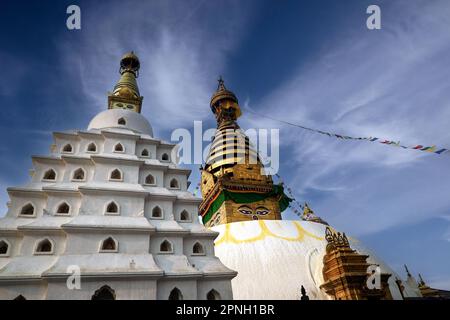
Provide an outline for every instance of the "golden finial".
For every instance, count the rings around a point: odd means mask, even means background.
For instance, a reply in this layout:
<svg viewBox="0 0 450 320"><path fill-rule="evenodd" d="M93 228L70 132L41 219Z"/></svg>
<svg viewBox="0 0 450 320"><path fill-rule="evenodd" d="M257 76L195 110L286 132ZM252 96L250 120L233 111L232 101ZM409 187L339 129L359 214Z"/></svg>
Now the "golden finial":
<svg viewBox="0 0 450 320"><path fill-rule="evenodd" d="M134 51L132 51L127 53L121 58L120 67L120 74L122 74L126 72L132 72L135 76L137 78L139 74L140 64L139 58L135 55Z"/></svg>
<svg viewBox="0 0 450 320"><path fill-rule="evenodd" d="M218 86L216 92L212 95L210 106L213 107L217 103L223 100L230 100L236 104L238 104L238 100L235 94L229 90L225 87L223 79L221 75L218 80Z"/></svg>
<svg viewBox="0 0 450 320"><path fill-rule="evenodd" d="M119 71L121 76L114 88L113 92L108 95L108 109L125 109L134 111L140 113L141 110L143 97L141 97L139 91L136 79L139 75L140 63L139 59L133 51L127 53L121 58Z"/></svg>
<svg viewBox="0 0 450 320"><path fill-rule="evenodd" d="M221 75L220 74L218 81L218 86L217 91L221 91L226 90L226 88L224 84L224 81Z"/></svg>

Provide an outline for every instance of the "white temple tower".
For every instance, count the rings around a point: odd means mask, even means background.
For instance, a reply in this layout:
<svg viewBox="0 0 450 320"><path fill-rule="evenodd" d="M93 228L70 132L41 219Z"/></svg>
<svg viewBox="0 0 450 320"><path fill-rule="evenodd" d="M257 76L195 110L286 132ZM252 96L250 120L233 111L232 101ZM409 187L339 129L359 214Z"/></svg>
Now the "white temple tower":
<svg viewBox="0 0 450 320"><path fill-rule="evenodd" d="M55 132L51 155L32 157L34 167L31 182L25 186L8 188L10 199L6 216L0 220L0 299L232 299L231 280L237 273L225 267L215 255L213 242L219 233L206 229L197 219L200 200L187 191L190 171L177 166L173 151L175 146L154 138L151 125L141 114L142 101L136 81L140 65L138 59L132 52L121 59L121 78L108 98L108 110L102 112L92 119L86 131ZM79 269L81 289L69 289L67 285L68 276L76 276Z"/></svg>

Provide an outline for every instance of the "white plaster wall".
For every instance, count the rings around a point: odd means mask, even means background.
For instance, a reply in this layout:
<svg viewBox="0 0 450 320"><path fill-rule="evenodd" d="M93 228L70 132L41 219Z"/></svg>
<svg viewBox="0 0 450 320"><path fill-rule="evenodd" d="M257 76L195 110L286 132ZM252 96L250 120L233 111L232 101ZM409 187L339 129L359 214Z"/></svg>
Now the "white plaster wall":
<svg viewBox="0 0 450 320"><path fill-rule="evenodd" d="M148 253L149 249L149 235L144 233L136 233L130 232L126 233L118 232L114 232L105 230L105 232L93 233L88 231L84 232L70 232L67 236L67 242L65 254L67 255L76 254L89 254L98 253L100 250L101 243L110 236L114 238L118 243L118 253L135 254L139 254Z"/></svg>
<svg viewBox="0 0 450 320"><path fill-rule="evenodd" d="M193 254L193 247L196 242L198 242L203 246L204 254L202 255L212 256L214 255L214 251L213 246L210 239L207 240L203 238L195 237L185 237L183 243L183 251L186 256L198 256L198 254Z"/></svg>
<svg viewBox="0 0 450 320"><path fill-rule="evenodd" d="M66 202L70 207L68 216L74 216L78 215L79 210L81 203L81 195L74 194L60 193L53 193L48 196L47 201L46 209L50 214L55 215L57 214L57 210L60 204Z"/></svg>
<svg viewBox="0 0 450 320"><path fill-rule="evenodd" d="M300 298L300 287L304 286L311 300L318 300L330 298L318 287L323 283L322 272L323 264L322 260L325 252L326 242L324 238L325 226L317 223L300 221L287 221L259 220L233 223L213 227L212 229L221 233L216 240L215 253L228 268L238 271L237 277L232 280L233 293L234 299L291 299L296 300Z"/></svg>
<svg viewBox="0 0 450 320"><path fill-rule="evenodd" d="M207 294L213 289L219 293L221 300L231 300L233 299L231 283L229 280L220 280L216 279L212 280L199 280L197 284L197 300L207 300Z"/></svg>
<svg viewBox="0 0 450 320"><path fill-rule="evenodd" d="M18 217L21 211L22 207L29 203L34 204L34 209L35 217L42 217L43 211L46 207L46 198L44 193L41 196L33 194L34 195L21 195L16 195L10 196L10 206L6 215L12 217ZM34 217L19 216L26 218L33 219Z"/></svg>
<svg viewBox="0 0 450 320"><path fill-rule="evenodd" d="M79 145L79 154L85 155L86 156L90 155L94 155L103 153L104 145L104 139L103 137L99 135L99 136L86 137L82 137ZM93 152L87 151L88 146L92 143L96 143L94 144L98 147L97 148L96 152Z"/></svg>
<svg viewBox="0 0 450 320"><path fill-rule="evenodd" d="M144 208L144 199L145 195L121 195L104 193L96 194L92 194L91 193L83 195L80 208L80 213L92 215L105 215L106 207L111 201L115 201L119 207L119 216L138 216L142 215Z"/></svg>
<svg viewBox="0 0 450 320"><path fill-rule="evenodd" d="M63 180L64 175L65 167L62 161L58 164L53 161L51 163L49 162L45 163L45 162L34 161L33 166L34 164L34 170L35 172L32 178L32 182L36 183L51 184L58 182ZM50 169L53 169L56 173L56 177L55 181L43 181L44 174Z"/></svg>
<svg viewBox="0 0 450 320"><path fill-rule="evenodd" d="M115 161L110 163L96 163L95 168L94 181L99 182L107 182L111 181L110 179L110 175L113 170L118 169L122 172L122 182L126 183L137 184L139 175L139 167L135 165L119 164Z"/></svg>
<svg viewBox="0 0 450 320"><path fill-rule="evenodd" d="M92 180L94 173L94 167L91 163L87 161L78 163L74 161L75 162L67 162L65 169L63 181L65 183L73 183L74 185L78 185L81 183L83 184ZM82 182L76 182L72 181L72 179L74 171L78 169L79 168L83 168L85 171L85 180Z"/></svg>
<svg viewBox="0 0 450 320"><path fill-rule="evenodd" d="M156 151L156 158L159 160L164 163L169 163L173 161L171 153L172 149L172 148L162 146L158 146L157 150ZM169 157L169 160L167 161L163 161L162 159L162 155L165 153L167 153Z"/></svg>
<svg viewBox="0 0 450 320"><path fill-rule="evenodd" d="M174 220L173 211L173 202L170 200L165 200L155 199L151 197L145 201L145 209L144 214L150 221L153 220ZM162 219L154 218L152 216L152 211L155 206L159 206L162 210Z"/></svg>
<svg viewBox="0 0 450 320"><path fill-rule="evenodd" d="M134 139L128 138L124 136L120 138L116 137L115 138L111 137L106 137L103 150L103 153L112 155L116 154L122 154L135 155L136 151L135 152L136 142ZM122 144L124 148L124 152L116 152L115 153L114 148L118 142Z"/></svg>
<svg viewBox="0 0 450 320"><path fill-rule="evenodd" d="M0 256L0 269L1 269L7 265L12 259L12 258L4 256Z"/></svg>
<svg viewBox="0 0 450 320"><path fill-rule="evenodd" d="M136 148L136 155L139 157L143 159L156 159L156 145L143 142L138 142ZM141 156L142 151L143 149L147 149L149 153L149 155L150 156L146 157Z"/></svg>
<svg viewBox="0 0 450 320"><path fill-rule="evenodd" d="M118 243L118 253L123 254L146 255L150 253L161 256L170 255L174 258L184 259L183 253L190 257L196 238L188 236L185 245L183 240L186 235L175 232L182 230L174 220L179 220L181 211L185 209L189 212L192 220L197 223L197 205L188 202L178 201L163 196L94 190L81 190L80 194L64 192L20 193L15 192L12 196L8 217L17 217L23 205L31 202L35 207L36 218L21 219L21 225L40 220L45 209L51 214L56 212L57 208L62 202L66 202L71 206L70 215L103 216L107 204L114 200L119 206L119 215L125 217L136 217L144 215L157 226L156 234L140 231L108 228L109 218L115 218L114 223L120 223L121 217L101 217L102 221L87 218L78 220L86 223L86 229L46 230L25 230L12 234L1 234L0 238L8 241L10 245L9 257L0 257L0 277L2 268L11 261L21 263L29 263L32 269L35 260L44 258L56 262L59 255L86 255L86 259L99 259L101 243L111 235ZM11 299L21 294L28 299L90 299L96 290L106 284L115 290L117 299L167 299L171 290L176 286L182 291L184 299L196 299L198 294L197 274L194 279L185 276L181 278L165 277L159 280L147 278L120 275L120 278L105 278L99 277L82 279L82 290L68 290L65 281L45 278L39 281L0 282L0 299ZM64 188L69 187L75 189L81 185L101 186L104 182L114 188L130 188L133 183L136 189L140 189L148 172L154 175L158 187L168 187L172 178L176 177L182 190L187 190L187 175L172 173L165 177L163 169L148 169L138 163L99 160L95 164L90 160L71 159L68 157L59 164L42 161L34 161L36 174L31 180L39 185L48 185L57 186L62 183ZM137 140L125 135L121 137L114 132L96 136L87 134L64 138L55 138L56 146L52 154L59 155L63 146L70 142L74 151L69 155L78 156L102 155L122 157L125 155L112 151L119 141L125 148L124 154L146 159L139 155L143 148L148 149L151 158L161 159L162 154L166 153L171 157L172 147L162 146ZM53 244L53 254L49 257L33 256L37 243L47 237ZM57 177L56 182L41 183L42 175L51 167L56 171ZM113 182L109 180L110 172L118 167L124 175L123 182ZM85 180L81 182L72 182L73 172L79 168L85 169ZM151 216L152 208L157 205L162 209L163 216L159 224ZM213 253L213 245L209 238L200 238L207 256ZM160 253L160 244L165 240L171 241L172 253ZM94 141L97 146L97 152L93 154L86 152L88 145ZM204 285L200 292L206 293L215 280L208 285ZM215 281L219 283L214 288L222 294L220 281ZM145 187L149 192L162 191L151 187ZM46 216L44 223L49 223L54 217ZM173 266L169 264L161 267L171 271ZM224 280L227 284L231 295L231 285L229 280ZM34 269L35 273L42 272L47 266L43 266L41 272ZM165 165L173 163L170 159ZM57 222L53 227L58 228ZM107 224L101 226L96 223Z"/></svg>
<svg viewBox="0 0 450 320"><path fill-rule="evenodd" d="M181 292L184 300L193 300L197 299L197 280L168 279L166 280L158 280L157 300L168 300L170 293L176 286Z"/></svg>
<svg viewBox="0 0 450 320"><path fill-rule="evenodd" d="M169 173L165 175L164 180L164 187L169 188L167 189L172 189L186 191L187 189L187 178L185 175L179 174L175 174ZM173 178L177 179L179 184L179 188L171 188L170 186L170 182Z"/></svg>
<svg viewBox="0 0 450 320"><path fill-rule="evenodd" d="M158 233L155 233L157 234L151 236L150 241L150 253L155 255L159 254L164 255L172 254L177 255L183 255L183 238L180 237L175 235L168 236L158 235ZM161 243L165 240L167 240L172 244L172 248L173 252L171 253L161 253L160 251L160 247Z"/></svg>
<svg viewBox="0 0 450 320"><path fill-rule="evenodd" d="M139 174L139 184L145 185L145 180L148 175L148 174L152 174L155 179L155 186L160 187L164 187L164 173L162 170L150 169L141 169L140 173Z"/></svg>
<svg viewBox="0 0 450 320"><path fill-rule="evenodd" d="M47 300L90 300L95 293L95 291L106 285L113 289L116 295L116 300L156 300L156 295L157 285L156 280L139 278L107 279L91 279L81 278L81 290L69 290L66 285L66 281L57 281L53 280L49 281Z"/></svg>
<svg viewBox="0 0 450 320"><path fill-rule="evenodd" d="M27 282L20 281L18 282L14 282L2 283L0 286L0 300L12 300L21 294L28 300L41 300L46 298L47 286L46 281L38 280L39 281Z"/></svg>
<svg viewBox="0 0 450 320"><path fill-rule="evenodd" d="M49 239L53 244L53 253L49 255L59 255L65 252L65 242L66 236L61 234L53 234L34 232L27 232L24 236L22 242L20 255L25 256L33 256L36 247L39 242L44 239Z"/></svg>
<svg viewBox="0 0 450 320"><path fill-rule="evenodd" d="M174 217L179 223L190 222L197 223L198 221L197 217L198 213L198 206L194 204L190 203L186 203L178 201L176 201L173 207ZM180 219L180 215L183 210L186 210L189 214L189 220L187 221L181 221Z"/></svg>
<svg viewBox="0 0 450 320"><path fill-rule="evenodd" d="M55 142L56 148L55 153L58 154L77 154L79 151L79 139L76 137L78 136L74 136L70 138L63 138L55 137ZM63 147L67 144L71 144L72 146L72 153L67 153L62 151Z"/></svg>
<svg viewBox="0 0 450 320"><path fill-rule="evenodd" d="M22 237L18 234L0 234L0 240L6 240L7 243L9 243L8 255L6 256L1 256L0 254L0 259L5 259L19 255L22 241ZM0 261L0 269L2 265L2 261Z"/></svg>
<svg viewBox="0 0 450 320"><path fill-rule="evenodd" d="M88 130L93 129L97 129L120 128L130 130L153 136L152 127L148 121L142 114L134 112L134 111L118 109L108 109L96 115L91 121L88 126ZM118 120L123 117L126 121L126 125L118 125Z"/></svg>

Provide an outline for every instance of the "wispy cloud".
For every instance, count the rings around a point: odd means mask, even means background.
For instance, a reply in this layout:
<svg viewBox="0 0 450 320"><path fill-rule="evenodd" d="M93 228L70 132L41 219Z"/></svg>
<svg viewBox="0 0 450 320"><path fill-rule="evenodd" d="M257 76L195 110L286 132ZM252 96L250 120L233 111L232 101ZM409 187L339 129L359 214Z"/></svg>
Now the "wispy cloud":
<svg viewBox="0 0 450 320"><path fill-rule="evenodd" d="M31 58L25 64L13 54L0 54L8 77L0 78L0 94L11 100L30 95L21 108L8 108L4 115L22 124L19 128L36 128L41 131L18 134L4 124L4 142L0 149L4 153L0 186L2 190L25 179L30 154L40 150L45 153L51 141L45 130L75 128L73 123L82 123L106 108L107 91L112 89L118 78L119 57L127 51L134 50L141 59L142 69L138 82L144 101L143 113L153 124L157 138L169 136L168 132L178 127L192 128L192 120L212 120L208 104L218 74L226 73L242 74L242 68L260 55L268 58L254 61L272 61L283 58L283 52L268 42L267 50L256 50L250 45L245 48L251 50L246 57L230 63L229 57L241 52L247 32L255 32L248 38L266 40L258 15L259 1L190 1L156 0L135 2L112 1L94 3L82 2L82 31L64 31L35 61ZM307 58L291 66L292 74L277 76L282 82L265 96L257 96L264 90L256 90L255 96L246 97L236 88L240 101L260 113L329 131L356 136L374 136L396 140L406 144L434 144L450 147L448 124L450 117L450 32L450 5L448 1L382 1L382 30L370 31L363 28L347 28L347 23L339 24L339 17L348 22L349 16L336 12L335 32L320 37L321 50L300 48L308 53ZM319 215L336 227L354 236L372 235L372 239L401 225L413 224L432 217L447 217L450 213L450 182L449 157L393 148L375 143L336 140L247 114L239 122L243 128L281 128L281 174L300 200L307 200ZM302 33L289 23L289 29L283 29L287 39L301 40ZM429 280L438 285L448 283L445 277L436 274ZM280 9L272 31L280 26L286 12ZM253 63L258 75L264 73L268 65ZM440 231L439 236L450 241L450 226ZM382 255L390 252L389 246L400 241L394 234L392 243L384 245ZM34 117L43 114L46 126L38 127ZM194 187L199 179L199 170L194 170L191 178ZM32 80L26 87L23 83L29 69ZM0 205L6 203L7 195L4 191L0 196ZM355 1L347 7L360 6L360 1ZM48 97L36 103L33 99L42 96ZM364 26L365 12L358 18ZM53 52L53 45L60 49L58 55ZM399 257L391 263L402 265ZM297 218L291 213L287 213L286 218ZM421 259L413 252L411 259ZM264 81L253 76L255 83Z"/></svg>
<svg viewBox="0 0 450 320"><path fill-rule="evenodd" d="M383 6L383 28L379 31L361 30L357 31L345 30L336 35L335 39L325 44L322 52L315 56L315 60L302 63L285 82L261 100L257 110L279 118L338 133L360 136L374 136L399 140L407 144L421 143L428 145L435 144L450 147L450 133L447 128L450 117L450 55L450 34L447 29L450 24L450 3L444 2L396 3ZM318 200L315 204L317 211L338 226L344 227L355 235L375 232L400 224L441 215L443 210L450 208L450 200L443 190L450 190L449 157L438 156L366 142L338 141L282 125L282 153L286 162L281 165L296 168L296 174L289 173L288 181L297 191L297 196L301 199ZM276 122L259 118L247 119L248 126L268 127L281 126Z"/></svg>
<svg viewBox="0 0 450 320"><path fill-rule="evenodd" d="M86 9L96 20L84 20L81 32L81 44L65 41L62 49L69 68L66 72L72 72L79 82L83 94L90 99L98 112L106 107L106 96L99 93L112 89L119 76L118 71L119 58L127 51L134 50L140 58L142 66L139 81L140 92L144 97L143 112L158 130L172 129L209 115L207 105L217 77L225 68L228 55L238 43L250 18L241 2L213 3L205 1L153 1L142 3L137 7L127 6L125 11L122 5L98 4L94 7ZM226 15L218 15L217 12L226 12ZM84 29L87 36L83 36Z"/></svg>

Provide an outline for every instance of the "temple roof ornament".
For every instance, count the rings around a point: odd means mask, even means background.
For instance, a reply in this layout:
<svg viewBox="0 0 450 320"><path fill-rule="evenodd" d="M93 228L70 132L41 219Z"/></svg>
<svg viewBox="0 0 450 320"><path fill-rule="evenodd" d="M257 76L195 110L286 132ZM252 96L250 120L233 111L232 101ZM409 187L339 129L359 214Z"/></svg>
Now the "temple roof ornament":
<svg viewBox="0 0 450 320"><path fill-rule="evenodd" d="M216 118L219 123L225 120L235 120L241 116L241 112L236 95L231 91L226 88L222 76L220 76L218 80L218 84L216 92L212 96L210 103L211 109L216 116Z"/></svg>
<svg viewBox="0 0 450 320"><path fill-rule="evenodd" d="M426 286L426 284L422 277L422 276L419 272L418 277L419 275L419 287L422 286Z"/></svg>
<svg viewBox="0 0 450 320"><path fill-rule="evenodd" d="M225 99L229 99L235 102L236 103L238 103L238 100L235 94L231 91L226 88L222 76L219 76L217 89L216 91L212 96L210 104L211 107L217 103L218 102Z"/></svg>
<svg viewBox="0 0 450 320"><path fill-rule="evenodd" d="M349 300L386 299L391 300L392 298L389 288L388 280L391 274L385 273L380 274L381 288L367 288L369 262L367 262L369 255L361 254L351 248L350 244L345 234L336 231L330 227L326 227L325 234L325 238L327 242L326 253L323 259L323 272L324 283L320 286L325 292L336 300Z"/></svg>
<svg viewBox="0 0 450 320"><path fill-rule="evenodd" d="M325 238L330 246L331 245L332 245L337 248L338 247L350 247L349 242L345 234L346 233L342 233L334 231L329 227L327 227L325 231Z"/></svg>
<svg viewBox="0 0 450 320"><path fill-rule="evenodd" d="M430 287L423 279L421 274L419 272L418 277L419 275L418 289L420 290L420 294L426 299L427 299L450 300L450 291L446 290L443 290Z"/></svg>
<svg viewBox="0 0 450 320"><path fill-rule="evenodd" d="M140 94L136 79L137 79L139 75L140 63L139 59L132 50L131 52L125 54L121 59L119 72L121 76L114 88L112 93L109 94L108 99L108 109L128 109L140 113L143 99Z"/></svg>
<svg viewBox="0 0 450 320"><path fill-rule="evenodd" d="M315 214L313 210L307 205L306 201L303 207L304 209L302 216L302 220L316 222L316 223L320 223L325 225L329 225L328 223Z"/></svg>
<svg viewBox="0 0 450 320"><path fill-rule="evenodd" d="M135 75L136 79L139 76L140 62L138 58L132 50L131 52L127 53L121 58L120 67L120 71L119 71L121 75L126 72L131 72Z"/></svg>
<svg viewBox="0 0 450 320"><path fill-rule="evenodd" d="M408 277L412 277L411 273L410 273L408 268L406 264L404 264L404 267L406 271Z"/></svg>

